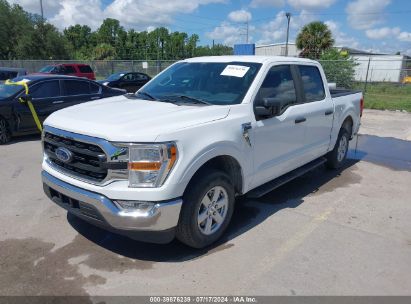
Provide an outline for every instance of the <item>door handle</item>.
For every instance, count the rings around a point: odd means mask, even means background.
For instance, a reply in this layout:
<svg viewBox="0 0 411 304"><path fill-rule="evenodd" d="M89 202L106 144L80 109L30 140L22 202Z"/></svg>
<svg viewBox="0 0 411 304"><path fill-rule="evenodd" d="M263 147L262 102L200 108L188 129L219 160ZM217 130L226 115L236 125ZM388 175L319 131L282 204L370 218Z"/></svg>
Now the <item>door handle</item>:
<svg viewBox="0 0 411 304"><path fill-rule="evenodd" d="M96 96L95 97L91 97L91 101L92 100L100 99L102 97Z"/></svg>
<svg viewBox="0 0 411 304"><path fill-rule="evenodd" d="M60 104L65 102L62 100L58 100L60 101L54 101L53 104Z"/></svg>
<svg viewBox="0 0 411 304"><path fill-rule="evenodd" d="M297 119L296 117L295 123L297 124L305 122L307 119L304 117L298 117Z"/></svg>
<svg viewBox="0 0 411 304"><path fill-rule="evenodd" d="M327 110L325 113L326 116L331 115L334 113L334 110Z"/></svg>

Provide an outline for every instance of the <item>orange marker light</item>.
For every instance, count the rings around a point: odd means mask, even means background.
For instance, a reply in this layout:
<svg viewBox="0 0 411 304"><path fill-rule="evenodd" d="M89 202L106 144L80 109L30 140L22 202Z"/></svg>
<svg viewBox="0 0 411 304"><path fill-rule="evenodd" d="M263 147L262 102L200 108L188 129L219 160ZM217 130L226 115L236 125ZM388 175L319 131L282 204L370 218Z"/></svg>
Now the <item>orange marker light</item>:
<svg viewBox="0 0 411 304"><path fill-rule="evenodd" d="M135 162L131 163L128 163L128 168L129 170L138 171L158 171L161 167L161 162Z"/></svg>
<svg viewBox="0 0 411 304"><path fill-rule="evenodd" d="M168 168L166 169L170 170L173 166L176 160L177 156L177 148L175 146L171 146L170 149L170 161L168 165Z"/></svg>

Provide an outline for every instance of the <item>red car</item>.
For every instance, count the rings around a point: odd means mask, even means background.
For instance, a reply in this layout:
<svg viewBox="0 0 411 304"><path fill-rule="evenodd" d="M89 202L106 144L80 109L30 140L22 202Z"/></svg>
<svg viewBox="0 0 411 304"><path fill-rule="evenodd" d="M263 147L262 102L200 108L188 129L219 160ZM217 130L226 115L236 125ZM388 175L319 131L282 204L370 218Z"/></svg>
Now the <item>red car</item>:
<svg viewBox="0 0 411 304"><path fill-rule="evenodd" d="M80 64L74 63L72 64L63 64L49 65L42 68L39 72L39 73L44 74L54 74L74 76L80 77L87 78L91 80L96 80L94 72L90 66L86 64Z"/></svg>

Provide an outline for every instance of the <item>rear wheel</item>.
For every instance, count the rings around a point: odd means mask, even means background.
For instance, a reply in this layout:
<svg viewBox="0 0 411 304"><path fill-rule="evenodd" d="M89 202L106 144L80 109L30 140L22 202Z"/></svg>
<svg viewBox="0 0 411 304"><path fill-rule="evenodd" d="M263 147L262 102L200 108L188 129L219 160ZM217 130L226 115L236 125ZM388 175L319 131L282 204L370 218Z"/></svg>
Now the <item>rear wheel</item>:
<svg viewBox="0 0 411 304"><path fill-rule="evenodd" d="M348 132L344 127L340 131L337 141L333 150L327 154L327 163L326 163L328 167L334 169L341 168L345 161L347 156L349 145L349 140L350 136Z"/></svg>
<svg viewBox="0 0 411 304"><path fill-rule="evenodd" d="M7 126L7 123L4 118L0 118L0 144L5 144L9 142L10 140L10 133Z"/></svg>
<svg viewBox="0 0 411 304"><path fill-rule="evenodd" d="M222 235L226 229L231 219L234 207L235 197L234 188L230 181L229 177L223 172L215 170L207 170L200 173L189 185L183 197L183 203L176 235L180 241L191 247L198 248L203 248L217 241Z"/></svg>

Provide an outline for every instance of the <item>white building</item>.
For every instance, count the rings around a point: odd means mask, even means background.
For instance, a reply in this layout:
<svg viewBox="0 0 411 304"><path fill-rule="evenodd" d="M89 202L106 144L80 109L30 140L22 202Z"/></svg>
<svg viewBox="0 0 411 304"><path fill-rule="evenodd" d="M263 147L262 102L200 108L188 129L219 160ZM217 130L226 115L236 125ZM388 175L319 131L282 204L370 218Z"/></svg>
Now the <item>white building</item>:
<svg viewBox="0 0 411 304"><path fill-rule="evenodd" d="M408 72L407 67L407 61L410 57L403 55L398 55L380 54L347 48L340 48L347 51L358 65L355 68L355 80L363 82L367 79L368 82L401 82ZM368 70L368 76L366 75Z"/></svg>
<svg viewBox="0 0 411 304"><path fill-rule="evenodd" d="M285 56L286 50L286 43L284 42L282 43L277 43L265 45L262 45L256 46L255 50L255 54L257 55L266 56ZM298 50L295 43L288 43L288 56L293 57L298 57L300 50Z"/></svg>

